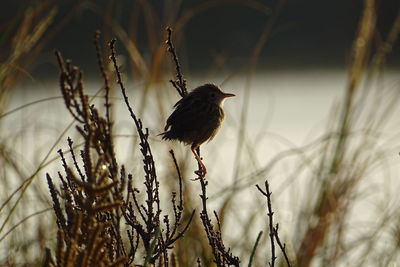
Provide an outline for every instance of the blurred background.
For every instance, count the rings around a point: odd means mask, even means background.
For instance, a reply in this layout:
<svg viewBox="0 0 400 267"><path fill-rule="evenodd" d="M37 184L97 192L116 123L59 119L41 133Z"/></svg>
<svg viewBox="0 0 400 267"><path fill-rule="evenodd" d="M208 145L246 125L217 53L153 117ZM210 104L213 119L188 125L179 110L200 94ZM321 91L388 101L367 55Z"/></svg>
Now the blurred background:
<svg viewBox="0 0 400 267"><path fill-rule="evenodd" d="M227 68L237 70L246 63L275 6L278 1L197 1L193 0L177 1L101 1L57 1L56 5L51 1L41 2L41 16L32 21L33 27L54 8L51 19L47 26L41 43L40 58L29 68L30 72L39 73L45 77L56 74L54 67L53 49L58 49L68 56L75 55L74 62L89 73L93 72L96 66L93 60L93 49L91 39L95 28L112 37L121 35L133 42L144 58L149 61L164 34L164 27L177 24L176 29L179 39L179 50L186 70L191 73L195 71L202 73L218 62ZM343 68L347 65L352 43L362 11L363 1L351 1L341 0L325 3L315 0L297 1L286 1L276 20L268 41L263 48L260 57L260 67L275 70L314 68ZM23 18L27 8L39 8L35 1L4 1L1 13L2 46L1 57L6 58L9 53L13 34ZM376 2L378 40L386 36L398 12L399 2L394 0ZM398 66L399 48L395 46L388 61L389 66Z"/></svg>
<svg viewBox="0 0 400 267"><path fill-rule="evenodd" d="M110 54L107 44L113 37L117 39L118 59L135 111L149 130L159 175L164 184L171 183L173 168L167 151L173 147L185 175L188 207L195 208L200 205L198 184L189 181L197 165L189 149L181 144L162 142L157 135L162 132L167 118L179 96L168 80L175 79L175 67L165 45L167 25L173 28L173 39L189 89L211 81L237 96L225 102L226 117L223 127L215 139L201 148L208 171L210 209L217 210L223 219L223 234L229 247L246 263L259 231L264 231L255 261L257 266L266 266L269 250L265 201L254 186L270 180L276 222L290 255L299 266L395 266L400 259L399 167L400 123L400 47L396 41L400 30L400 2L396 0L332 1L305 0L269 1L246 0L118 1L105 0L93 1L19 1L3 1L0 13L0 165L0 266L30 266L41 262L45 248L54 246L56 229L45 179L46 171L54 175L62 168L56 151L60 148L67 150L67 135L79 142L73 119L65 109L58 82L59 72L53 50L58 50L84 73L86 90L95 105L102 108L104 92L93 43L94 32L100 29L106 65ZM114 85L112 99L117 157L141 183L142 167L133 123L122 100L118 87ZM187 236L195 248L188 256L178 248L182 266L192 266L200 254L204 262L210 262L210 253L201 245L207 243L197 222ZM111 65L106 67L110 77L114 75Z"/></svg>

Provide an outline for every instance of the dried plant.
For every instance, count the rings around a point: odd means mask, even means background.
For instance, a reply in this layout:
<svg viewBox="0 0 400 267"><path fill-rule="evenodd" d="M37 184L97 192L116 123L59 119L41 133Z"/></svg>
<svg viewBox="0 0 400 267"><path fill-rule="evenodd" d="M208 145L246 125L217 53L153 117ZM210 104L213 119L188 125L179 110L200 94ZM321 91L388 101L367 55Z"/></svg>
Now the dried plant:
<svg viewBox="0 0 400 267"><path fill-rule="evenodd" d="M160 185L157 176L151 148L148 142L149 133L147 128L143 130L143 125L141 120L137 118L130 105L126 91L121 79L121 74L116 60L115 47L115 39L110 42L111 56L117 76L117 82L120 86L124 99L125 103L134 122L140 139L140 150L143 156L145 177L146 197L146 205L139 205L136 196L139 192L133 188L128 186L128 190L133 200L136 210L133 207L132 202L127 201L130 205L126 206L127 212L124 213L129 225L140 235L147 254L145 263L154 263L157 258L163 255L165 266L168 266L168 249L172 249L172 244L182 237L184 233L187 229L194 215L194 210L185 226L181 232L177 229L181 226L182 220L183 203L182 194L182 178L172 150L171 155L173 159L178 173L179 185L178 204L176 201L176 193L173 192L171 200L174 213L174 222L172 226L168 215L164 215L163 222L165 227L163 229L160 218L161 214L159 188ZM138 216L142 218L144 225L138 222Z"/></svg>
<svg viewBox="0 0 400 267"><path fill-rule="evenodd" d="M57 8L49 6L49 1L44 1L26 9L18 26L13 34L13 37L10 41L10 48L7 54L1 51L0 56L3 57L0 66L0 86L3 90L0 90L0 114L2 114L11 89L13 88L22 72L23 73L27 71L23 69L25 67L23 61L27 59L32 52L39 42L47 29L52 23L56 14Z"/></svg>
<svg viewBox="0 0 400 267"><path fill-rule="evenodd" d="M360 19L357 33L354 40L349 68L347 89L345 93L340 115L337 120L338 124L333 131L333 135L323 146L322 154L319 160L316 180L318 184L317 194L309 212L316 217L316 222L309 222L299 241L299 245L296 253L298 266L311 266L313 259L318 258L318 251L324 244L333 228L342 228L353 202L349 202L356 192L373 161L375 154L365 153L366 146L370 150L376 149L376 144L371 141L371 134L379 130L379 122L374 120L381 114L374 108L374 114L370 116L362 127L365 127L364 133L358 136L360 142L353 148L350 143L357 125L362 119L357 108L356 100L366 101L368 90L362 90L360 85L368 67L373 49L373 40L376 24L376 4L374 0L365 0L362 15ZM331 256L326 255L326 262L335 262L340 253L340 246L336 246ZM343 228L334 234L339 241L343 239ZM377 57L378 63L382 63L382 50L378 49ZM395 22L393 28L399 30ZM392 43L396 40L392 39L388 42Z"/></svg>
<svg viewBox="0 0 400 267"><path fill-rule="evenodd" d="M248 266L257 266L269 260L269 266L312 266L319 263L325 266L340 265L360 250L353 265L364 266L372 262L385 267L398 261L400 238L398 205L394 204L377 219L377 226L355 241L347 239L354 226L349 221L350 210L357 204L362 180L376 166L379 149L370 136L382 129L385 121L398 103L398 93L386 105L376 105L365 123L359 115L365 112L366 99L375 95L362 89L363 79L366 75L367 84L372 84L367 72L383 68L386 57L398 38L400 29L400 12L396 17L386 37L378 33L377 1L364 0L364 8L350 59L347 90L343 102L330 120L326 135L309 145L279 154L255 175L243 177L243 153L255 154L256 150L245 148L253 137L245 133L250 85L263 47L275 29L276 22L285 1L277 1L273 10L256 1L222 1L208 0L184 12L182 3L170 4L177 9L164 20L157 15L151 2L136 1L141 11L133 16L132 21L144 16L147 30L150 61L141 55L137 45L138 27L132 27L129 32L111 18L113 13L108 11L104 18L105 22L122 41L136 71L145 82L140 109L133 108L121 78L121 72L118 66L114 39L110 44L110 57L114 70L106 70L97 32L95 39L97 61L103 81L104 107L93 105L85 90L82 72L57 52L56 56L60 70L60 87L66 108L75 120L78 137L65 139L69 148L57 152L62 164L62 171L46 175L57 226L56 245L50 249L44 249L42 232L38 231L37 237L44 255L43 266L216 266L240 266L248 258ZM156 171L152 148L149 143L150 133L140 118L145 106L152 81L162 77L165 58L165 36L167 50L171 54L176 76L170 82L181 97L187 94L186 82L172 39L172 31L169 27L164 35L159 33L160 26L173 25L176 40L191 17L211 7L231 3L253 6L270 14L250 59L238 134L236 157L234 163L234 184L223 189L226 197L218 211L210 211L212 198L206 178L200 175L194 183L184 179L183 164L171 149L170 154L171 167L167 175L175 177L165 184ZM244 234L236 242L227 242L223 235L224 217L234 211L239 190L251 187L287 156L300 153L312 164L311 186L297 212L291 239L281 241L273 214L269 184L265 182L265 189L257 188L267 200L267 235L251 232L264 210L255 209L240 225ZM0 109L4 108L8 93L17 80L16 72L20 72L25 62L34 57L46 30L53 21L57 8L46 1L27 11L11 42L16 44L0 66L0 84L4 90L0 94ZM111 98L113 88L111 75L115 75L126 107L136 129L139 153L142 160L130 167L117 160ZM9 227L11 215L22 206L18 203L35 177L51 161L47 156L32 176L24 173L18 161L12 158L12 151L1 144L0 151L4 166L11 165L24 182L12 193L7 192L6 200L0 207L4 219L0 228L2 242L20 223ZM293 166L295 175L287 177L280 189L292 182L308 163L301 162L299 166ZM142 166L144 175L131 175L128 170ZM158 107L162 114L162 94L157 94ZM198 185L199 197L190 197L196 195L189 190ZM382 247L379 241L384 233L387 247ZM199 218L191 208L200 205ZM269 248L268 253L258 253L262 248ZM11 205L10 213L6 213L6 205ZM170 212L163 211L168 205ZM283 257L278 256L281 249Z"/></svg>
<svg viewBox="0 0 400 267"><path fill-rule="evenodd" d="M183 193L182 178L172 150L171 155L176 167L179 184L179 193L171 192L171 203L174 217L172 221L168 215L162 216L159 183L151 150L148 140L148 129L144 129L141 120L137 118L129 103L115 56L115 39L110 43L111 55L119 84L127 106L140 138L140 150L143 156L144 184L146 191L144 200L140 201L139 197L140 191L135 188L132 175L127 174L123 165L119 166L115 157L110 116L109 82L103 66L99 42L99 33L96 33L95 40L99 66L104 82L106 115L102 116L97 108L89 103L89 99L84 91L83 76L79 68L64 60L60 53L56 52L60 70L60 88L68 110L78 123L76 129L84 140L83 148L77 156L74 150L72 138L67 138L72 163L68 163L63 151L59 150L64 172L58 174L61 185L58 191L51 177L47 174L48 185L53 202L53 207L57 220L58 232L56 253L56 258L54 262L48 250L46 254L45 266L129 266L142 262L144 267L162 260L162 266L169 266L169 251L184 234L193 219L194 211L183 227ZM171 266L176 266L176 260L172 260Z"/></svg>

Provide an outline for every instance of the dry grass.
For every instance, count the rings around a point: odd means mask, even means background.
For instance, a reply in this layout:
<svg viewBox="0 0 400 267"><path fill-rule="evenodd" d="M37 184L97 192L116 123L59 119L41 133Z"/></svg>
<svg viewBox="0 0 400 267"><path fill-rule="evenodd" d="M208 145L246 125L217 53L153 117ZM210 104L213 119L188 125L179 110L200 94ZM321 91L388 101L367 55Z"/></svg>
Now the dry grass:
<svg viewBox="0 0 400 267"><path fill-rule="evenodd" d="M390 117L396 113L400 100L399 90L380 87L386 60L400 33L400 14L395 20L387 35L378 41L376 25L377 17L375 0L365 0L348 67L347 86L342 101L333 109L324 134L303 147L286 150L247 176L243 175L246 164L243 155L255 153L251 145L253 136L245 132L251 84L259 56L271 33L285 1L278 1L277 7L267 8L256 1L207 1L183 13L179 4L165 7L175 11L161 19L148 1L136 1L137 13L133 13L129 30L114 20L111 11L115 3L110 0L107 14L93 2L83 6L105 16L104 40L115 34L127 52L133 75L143 81L141 104L138 108L130 103L116 55L115 40L103 51L99 35L95 37L97 61L102 79L100 103L86 93L82 71L57 53L60 72L59 84L66 109L74 120L69 127L76 126L71 138L60 135L43 158L34 166L26 167L7 139L0 143L2 194L0 209L0 228L1 266L222 266L286 266L388 266L399 261L400 237L398 203L371 185L368 176L377 168L385 169L385 155L388 145L382 146L383 132ZM231 3L248 6L268 15L264 30L249 59L246 87L238 132L236 157L233 184L218 194L219 200L214 202L208 191L211 187L204 176L190 183L186 160L181 161L173 152L159 162L145 121L140 119L149 110L149 100L156 104L151 106L164 118L165 93L156 94L156 100L150 97L155 84L167 87L165 80L172 78L170 90L176 89L182 97L187 89L177 54L183 28L192 17L215 6ZM63 23L54 21L58 8L50 2L45 1L26 10L9 42L9 50L0 68L0 106L1 120L8 116L4 111L10 94L44 45L71 17L66 15ZM117 115L112 109L121 95L136 132L132 141L132 156L130 162L122 162L118 155L114 122ZM299 203L292 203L293 223L276 223L283 219L281 193L290 187L301 185ZM267 183L248 208L238 204L244 190L264 182L265 176L269 178L272 195ZM290 168L291 172L283 182L275 183L273 170L294 154L298 160ZM138 47L139 31L138 16L143 14L151 60L145 58ZM358 209L365 210L365 201L373 202L378 209L370 212L371 222L364 225L355 218ZM238 208L247 210L242 222L228 219L240 212ZM44 175L43 170L56 161L58 170ZM42 181L46 175L50 194L44 191ZM30 199L40 199L36 209L32 209ZM155 166L168 166L165 173L157 172ZM175 28L174 33L160 29L160 25ZM111 61L105 60L103 54L111 55ZM239 237L229 235L233 228ZM381 183L390 188L390 180ZM176 51L170 36L177 42ZM58 149L58 157L51 158ZM29 225L33 229L29 230L22 225Z"/></svg>

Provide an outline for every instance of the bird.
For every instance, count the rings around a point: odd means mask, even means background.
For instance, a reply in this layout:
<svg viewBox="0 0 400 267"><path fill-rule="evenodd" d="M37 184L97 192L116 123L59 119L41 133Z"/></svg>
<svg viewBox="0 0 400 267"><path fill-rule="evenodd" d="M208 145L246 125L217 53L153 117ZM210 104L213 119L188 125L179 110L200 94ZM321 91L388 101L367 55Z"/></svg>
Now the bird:
<svg viewBox="0 0 400 267"><path fill-rule="evenodd" d="M163 140L177 140L187 145L191 145L191 150L194 156L201 168L200 172L194 172L198 175L205 176L207 172L206 167L199 156L196 151L199 146L205 142L213 139L217 133L224 119L224 113L223 109L224 99L235 96L233 93L225 93L217 85L208 83L200 86L194 89L178 101L174 106L174 110L167 120L164 130L166 132L161 133Z"/></svg>

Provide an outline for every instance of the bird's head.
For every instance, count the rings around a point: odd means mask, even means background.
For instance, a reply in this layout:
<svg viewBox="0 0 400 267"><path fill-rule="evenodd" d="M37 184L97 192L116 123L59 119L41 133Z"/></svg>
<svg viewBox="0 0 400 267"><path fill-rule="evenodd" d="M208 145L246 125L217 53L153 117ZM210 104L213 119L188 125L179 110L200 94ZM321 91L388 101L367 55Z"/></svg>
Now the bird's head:
<svg viewBox="0 0 400 267"><path fill-rule="evenodd" d="M226 98L236 96L233 94L229 93L225 93L217 86L213 84L205 84L193 90L192 94L193 93L197 95L207 102L216 104L217 105L222 106L224 101Z"/></svg>

